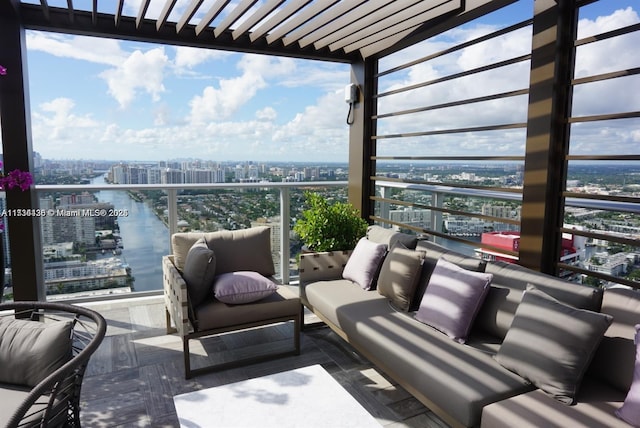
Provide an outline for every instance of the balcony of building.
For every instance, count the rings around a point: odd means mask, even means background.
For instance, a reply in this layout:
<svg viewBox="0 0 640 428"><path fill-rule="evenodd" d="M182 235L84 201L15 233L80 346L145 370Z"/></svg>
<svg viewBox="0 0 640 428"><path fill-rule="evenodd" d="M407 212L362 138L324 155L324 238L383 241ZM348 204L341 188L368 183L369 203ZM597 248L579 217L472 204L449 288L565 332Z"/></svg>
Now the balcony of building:
<svg viewBox="0 0 640 428"><path fill-rule="evenodd" d="M34 30L284 56L350 64L351 82L357 89L350 103L348 157L347 197L369 222L399 229L496 257L502 256L535 270L601 288L615 284L637 289L637 255L640 251L638 173L640 156L637 133L640 110L637 45L640 26L634 6L619 9L615 1L532 1L286 2L281 10L270 1L250 10L229 2L219 2L207 9L197 0L174 17L175 1L166 1L160 16L146 17L150 1L141 1L138 16L124 15L121 2L106 10L100 1L91 6L14 0L0 3L0 63L13 72L0 77L0 116L5 167L33 171L25 31ZM91 302L109 318L110 334L87 376L86 424L113 417L125 424L176 424L169 397L175 394L279 370L282 366L263 365L209 376L189 382L180 379L179 343L162 331L162 308L154 295L115 303ZM441 422L328 331L312 331L304 334L302 359L318 362L339 378L380 421L418 426L441 426ZM40 220L34 217L10 217L8 221L14 299L46 299ZM7 192L7 209L39 209L42 193L74 189L36 186L24 193ZM477 234L517 230L517 248L477 242ZM579 260L562 245L569 238L604 250L592 260ZM166 239L177 227L177 200L166 205L170 219ZM629 253L623 269L608 266L609 255ZM115 378L123 388L100 393L104 380ZM527 16L511 15L512 7L527 3ZM282 217L280 244L286 246L286 212ZM218 14L228 5L235 19L220 20ZM428 173L414 174L415 164L432 164ZM279 256L283 266L291 257L284 250ZM596 21L602 7L602 16L626 18ZM162 189L177 198L179 187ZM602 184L602 170L615 179ZM295 366L299 360L289 358L280 364ZM459 170L455 175L441 173L448 168Z"/></svg>

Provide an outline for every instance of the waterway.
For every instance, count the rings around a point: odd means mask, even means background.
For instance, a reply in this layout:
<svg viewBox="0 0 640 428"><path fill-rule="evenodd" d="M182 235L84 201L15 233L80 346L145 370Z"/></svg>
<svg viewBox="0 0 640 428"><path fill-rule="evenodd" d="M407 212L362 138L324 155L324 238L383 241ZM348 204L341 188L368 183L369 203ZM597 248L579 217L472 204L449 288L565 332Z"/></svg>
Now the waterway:
<svg viewBox="0 0 640 428"><path fill-rule="evenodd" d="M123 247L121 257L125 263L129 265L134 279L133 287L134 291L162 290L162 256L168 254L170 250L170 239L167 226L159 219L148 205L134 200L124 191L101 190L96 195L99 201L113 203L115 210L125 210L129 214L118 218ZM91 183L104 184L104 176L98 176L93 179Z"/></svg>

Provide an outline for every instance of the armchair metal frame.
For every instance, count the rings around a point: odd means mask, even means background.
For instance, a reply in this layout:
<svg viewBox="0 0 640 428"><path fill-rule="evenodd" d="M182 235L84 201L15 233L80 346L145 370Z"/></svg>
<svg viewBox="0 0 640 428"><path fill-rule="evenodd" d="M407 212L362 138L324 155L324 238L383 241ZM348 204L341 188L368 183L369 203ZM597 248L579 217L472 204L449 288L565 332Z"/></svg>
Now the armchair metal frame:
<svg viewBox="0 0 640 428"><path fill-rule="evenodd" d="M72 322L72 358L32 388L28 395L10 418L7 427L80 427L80 394L83 377L91 355L97 350L106 333L106 320L98 313L84 307L61 303L28 301L0 303L0 316L13 316L17 318L30 319L35 322L52 320L68 320Z"/></svg>

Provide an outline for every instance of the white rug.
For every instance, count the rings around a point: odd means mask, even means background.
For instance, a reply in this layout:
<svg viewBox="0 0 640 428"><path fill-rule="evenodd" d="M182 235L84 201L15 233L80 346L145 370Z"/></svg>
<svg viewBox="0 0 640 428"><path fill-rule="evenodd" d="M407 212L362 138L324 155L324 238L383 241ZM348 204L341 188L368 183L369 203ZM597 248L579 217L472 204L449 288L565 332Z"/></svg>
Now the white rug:
<svg viewBox="0 0 640 428"><path fill-rule="evenodd" d="M307 367L175 396L174 401L181 427L189 428L204 427L236 427L240 428L257 427L299 428L304 427L332 428L347 427L360 428L381 426L350 394L319 365Z"/></svg>

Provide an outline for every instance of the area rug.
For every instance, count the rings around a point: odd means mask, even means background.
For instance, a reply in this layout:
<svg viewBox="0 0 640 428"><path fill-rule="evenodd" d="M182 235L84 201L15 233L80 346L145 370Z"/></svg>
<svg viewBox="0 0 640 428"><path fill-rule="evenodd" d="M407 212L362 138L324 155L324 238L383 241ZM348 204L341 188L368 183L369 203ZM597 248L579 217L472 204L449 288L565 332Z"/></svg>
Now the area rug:
<svg viewBox="0 0 640 428"><path fill-rule="evenodd" d="M175 396L174 401L181 428L210 427L238 428L259 427L298 428L302 427L361 428L382 426L335 380L319 365L302 368L230 384Z"/></svg>

